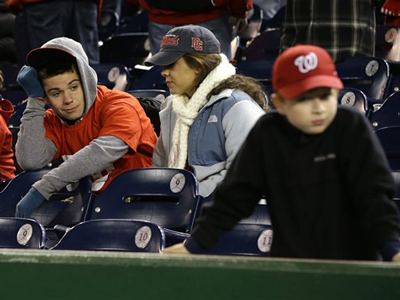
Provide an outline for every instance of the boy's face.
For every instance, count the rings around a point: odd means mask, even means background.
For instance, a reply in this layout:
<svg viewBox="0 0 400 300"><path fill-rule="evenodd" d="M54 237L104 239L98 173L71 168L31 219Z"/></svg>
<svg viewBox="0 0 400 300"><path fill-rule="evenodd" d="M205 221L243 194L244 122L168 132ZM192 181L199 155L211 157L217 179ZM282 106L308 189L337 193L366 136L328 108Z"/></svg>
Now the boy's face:
<svg viewBox="0 0 400 300"><path fill-rule="evenodd" d="M337 111L338 95L338 90L333 88L318 88L306 92L291 100L279 99L279 95L273 94L272 99L279 113L285 116L292 125L307 134L319 134L325 131L326 129L331 123L335 117Z"/></svg>
<svg viewBox="0 0 400 300"><path fill-rule="evenodd" d="M68 72L45 79L42 80L43 86L46 96L47 103L59 117L69 120L77 120L82 116L85 107L84 94L79 75L75 69L71 72Z"/></svg>

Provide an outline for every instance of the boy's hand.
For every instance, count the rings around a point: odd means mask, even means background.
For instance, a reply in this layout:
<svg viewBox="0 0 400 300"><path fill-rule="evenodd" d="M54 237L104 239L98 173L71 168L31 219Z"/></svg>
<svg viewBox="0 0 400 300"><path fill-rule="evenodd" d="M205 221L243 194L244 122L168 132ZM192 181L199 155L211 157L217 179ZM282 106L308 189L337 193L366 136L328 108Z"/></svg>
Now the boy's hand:
<svg viewBox="0 0 400 300"><path fill-rule="evenodd" d="M31 216L35 209L36 209L41 205L42 205L45 200L45 199L36 189L32 187L28 192L19 202L16 207L16 212L15 216L17 217L24 218L28 218Z"/></svg>
<svg viewBox="0 0 400 300"><path fill-rule="evenodd" d="M190 253L185 247L182 242L181 244L177 244L164 249L162 253L163 254L190 254Z"/></svg>
<svg viewBox="0 0 400 300"><path fill-rule="evenodd" d="M43 98L45 95L43 88L39 80L38 75L38 74L35 68L28 66L24 65L19 72L18 76L17 77L17 82L23 87L27 94L30 98Z"/></svg>

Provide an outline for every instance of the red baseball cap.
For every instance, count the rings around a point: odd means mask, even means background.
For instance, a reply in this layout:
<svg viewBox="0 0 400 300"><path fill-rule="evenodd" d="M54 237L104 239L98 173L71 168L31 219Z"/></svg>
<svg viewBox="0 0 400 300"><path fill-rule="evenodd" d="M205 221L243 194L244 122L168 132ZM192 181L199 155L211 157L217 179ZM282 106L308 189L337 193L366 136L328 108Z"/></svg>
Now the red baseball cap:
<svg viewBox="0 0 400 300"><path fill-rule="evenodd" d="M337 74L334 62L328 52L324 49L320 47L312 45L297 45L286 50L279 55L274 64L272 78L273 90L281 95L286 99L293 99L305 92L315 88L326 87L339 89L343 88L343 84Z"/></svg>

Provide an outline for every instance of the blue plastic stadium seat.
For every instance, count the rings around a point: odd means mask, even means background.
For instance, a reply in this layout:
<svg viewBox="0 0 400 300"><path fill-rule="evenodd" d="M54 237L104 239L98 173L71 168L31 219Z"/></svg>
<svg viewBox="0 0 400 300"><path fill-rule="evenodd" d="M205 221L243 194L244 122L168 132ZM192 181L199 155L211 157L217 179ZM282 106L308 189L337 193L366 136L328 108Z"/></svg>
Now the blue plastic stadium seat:
<svg viewBox="0 0 400 300"><path fill-rule="evenodd" d="M10 248L33 249L40 249L44 248L45 240L46 238L45 231L42 225L33 219L15 218L0 217L0 248Z"/></svg>
<svg viewBox="0 0 400 300"><path fill-rule="evenodd" d="M165 82L165 78L161 76L162 66L154 66L150 69L146 68L145 70L135 68L133 73L134 73L132 81L129 90L155 89L169 90L169 89Z"/></svg>
<svg viewBox="0 0 400 300"><path fill-rule="evenodd" d="M167 97L171 94L167 91L162 89L137 89L135 90L130 90L127 92L136 97L145 97L143 98L149 97L154 98L160 95L161 95L166 98Z"/></svg>
<svg viewBox="0 0 400 300"><path fill-rule="evenodd" d="M116 34L120 24L120 17L116 11L111 9L103 9L101 12L101 19L98 25L98 29L99 41L103 42L109 38L110 38Z"/></svg>
<svg viewBox="0 0 400 300"><path fill-rule="evenodd" d="M70 192L64 189L56 193L47 201L33 213L32 217L45 227L53 227L54 225L61 224L67 226L71 226L81 222L84 216L84 211L89 202L91 195L91 182L88 176L80 180L77 188ZM18 174L15 178L8 182L7 186L0 192L0 217L14 217L16 205L29 190L33 183L41 179L43 175L50 171L52 168L45 168L35 171L25 171Z"/></svg>
<svg viewBox="0 0 400 300"><path fill-rule="evenodd" d="M98 220L86 221L78 224L69 229L60 241L51 249L56 250L84 250L107 251L120 251L143 252L159 252L163 250L165 243L165 238L163 230L155 224L143 221L131 220L108 219Z"/></svg>
<svg viewBox="0 0 400 300"><path fill-rule="evenodd" d="M189 233L192 229L198 205L199 198L198 189L198 183L193 173L186 170L167 168L145 168L143 169L135 169L126 171L117 176L110 184L104 192L92 198L90 206L84 220L110 219L119 219L142 220L157 224L158 226L182 233ZM178 240L180 235L183 239L185 235L177 234Z"/></svg>
<svg viewBox="0 0 400 300"><path fill-rule="evenodd" d="M400 92L396 92L386 99L380 108L373 112L370 116L370 120L372 124L374 130L377 136L380 141L382 146L389 161L390 167L394 170L400 170L400 100Z"/></svg>
<svg viewBox="0 0 400 300"><path fill-rule="evenodd" d="M376 57L351 57L336 63L336 67L338 74L342 81L345 87L356 88L364 92L368 99L384 100L385 95L385 91L388 81L390 73L389 64L384 59Z"/></svg>
<svg viewBox="0 0 400 300"><path fill-rule="evenodd" d="M98 77L98 84L106 86L111 89L115 89L125 91L129 85L130 77L129 71L125 65L118 63L101 63L103 64L92 65L96 72Z"/></svg>
<svg viewBox="0 0 400 300"><path fill-rule="evenodd" d="M339 91L338 100L339 104L341 105L350 106L355 108L368 116L369 112L369 107L367 98L365 94L365 93L358 89L354 88L344 88Z"/></svg>
<svg viewBox="0 0 400 300"><path fill-rule="evenodd" d="M233 228L224 235L221 238L215 246L204 254L217 255L230 255L253 256L269 256L272 243L272 239L273 231L267 205L265 199L261 199L254 209L253 213L248 217L242 220Z"/></svg>
<svg viewBox="0 0 400 300"><path fill-rule="evenodd" d="M267 93L268 98L272 91L272 72L273 68L274 60L270 59L271 60L266 59L262 60L239 61L236 65L238 75L239 74L252 77L264 85L266 94Z"/></svg>
<svg viewBox="0 0 400 300"><path fill-rule="evenodd" d="M273 237L272 225L260 224L247 224L239 223L231 230L223 236L219 241L207 254L218 255L230 255L253 256L269 256Z"/></svg>
<svg viewBox="0 0 400 300"><path fill-rule="evenodd" d="M247 47L243 47L238 50L236 57L238 62L263 60L274 61L279 54L280 49L281 29L279 28L274 28L262 32L257 36L254 39Z"/></svg>
<svg viewBox="0 0 400 300"><path fill-rule="evenodd" d="M400 125L400 92L396 92L386 99L380 107L380 108L375 110L370 116L371 122L375 130L379 130L387 127L398 126Z"/></svg>
<svg viewBox="0 0 400 300"><path fill-rule="evenodd" d="M124 65L129 68L133 68L137 64L142 64L149 54L149 50L145 48L145 43L148 38L148 32L141 33L131 33L117 34L110 38L104 41L103 45L100 48L100 63L119 63Z"/></svg>

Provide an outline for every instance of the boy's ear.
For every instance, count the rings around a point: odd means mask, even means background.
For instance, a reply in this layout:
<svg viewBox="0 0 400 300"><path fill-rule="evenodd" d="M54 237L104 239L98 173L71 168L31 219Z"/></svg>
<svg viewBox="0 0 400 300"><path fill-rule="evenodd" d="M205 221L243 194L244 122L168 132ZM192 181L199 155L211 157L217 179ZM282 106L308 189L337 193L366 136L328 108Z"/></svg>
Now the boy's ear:
<svg viewBox="0 0 400 300"><path fill-rule="evenodd" d="M281 115L285 115L284 104L282 99L279 94L275 93L271 94L271 99L276 109Z"/></svg>

